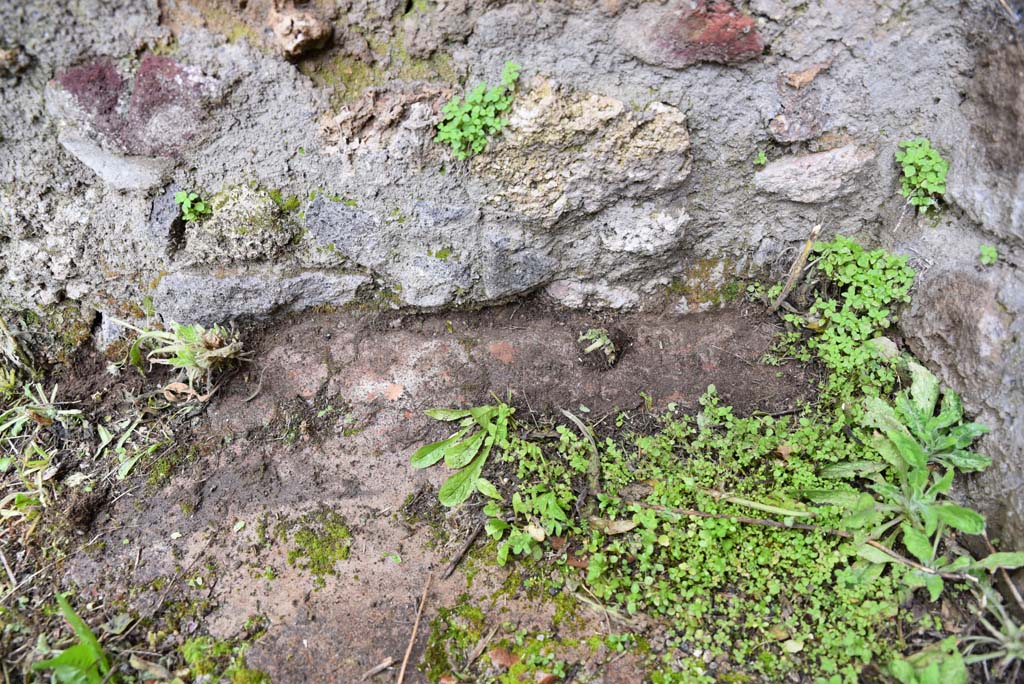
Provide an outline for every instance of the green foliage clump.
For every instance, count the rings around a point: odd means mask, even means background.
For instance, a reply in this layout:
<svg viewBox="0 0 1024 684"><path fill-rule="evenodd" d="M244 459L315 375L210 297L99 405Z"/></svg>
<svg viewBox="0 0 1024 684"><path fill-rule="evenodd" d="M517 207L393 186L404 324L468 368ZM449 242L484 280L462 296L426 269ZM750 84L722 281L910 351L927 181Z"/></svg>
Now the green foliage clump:
<svg viewBox="0 0 1024 684"><path fill-rule="evenodd" d="M243 346L236 332L219 325L207 329L200 325L183 325L171 323L171 331L156 329L144 330L122 321L116 322L140 333L128 351L127 360L129 364L143 370L143 351L149 349L146 358L150 363L170 366L178 370L190 389L195 390L210 386L213 374L244 358Z"/></svg>
<svg viewBox="0 0 1024 684"><path fill-rule="evenodd" d="M503 115L511 106L515 92L515 84L519 77L520 65L508 61L504 66L499 85L489 88L482 82L462 99L454 97L442 108L443 116L434 142L449 143L457 159L463 160L486 149L489 137L498 133L509 123Z"/></svg>
<svg viewBox="0 0 1024 684"><path fill-rule="evenodd" d="M832 242L817 245L814 250L819 256L816 266L827 282L825 292L814 301L806 315L785 314L786 322L811 330L812 334L804 343L834 374L835 386L862 389L866 386L885 389L893 384L894 376L886 365L878 363L878 355L868 342L879 336L898 319L895 306L909 301L909 293L914 277L914 270L908 265L905 257L892 255L882 250L867 251L853 240L840 236Z"/></svg>
<svg viewBox="0 0 1024 684"><path fill-rule="evenodd" d="M459 421L460 429L447 439L426 445L415 452L410 459L412 467L420 469L432 466L443 459L447 466L457 471L444 483L439 491L439 500L444 506L453 507L462 503L476 491L493 498L498 496L496 489L492 483L480 475L494 446L505 444L509 421L514 409L503 403L460 410L434 409L426 411L427 415L438 420L449 421Z"/></svg>
<svg viewBox="0 0 1024 684"><path fill-rule="evenodd" d="M994 264L998 261L999 255L996 247L989 245L982 245L979 249L979 259L980 263L986 266Z"/></svg>
<svg viewBox="0 0 1024 684"><path fill-rule="evenodd" d="M280 531L283 537L291 533L294 546L288 553L287 558L289 564L309 572L315 579L317 586L324 586L326 575L336 575L335 563L348 559L350 550L352 535L344 517L334 511L322 510L308 513L291 523L281 527Z"/></svg>
<svg viewBox="0 0 1024 684"><path fill-rule="evenodd" d="M198 221L202 218L211 214L212 210L208 203L200 198L196 192L179 191L174 195L175 202L180 205L182 213L182 218L187 222L193 222Z"/></svg>
<svg viewBox="0 0 1024 684"><path fill-rule="evenodd" d="M60 684L99 684L116 680L116 675L110 672L110 661L95 635L71 607L64 595L58 594L56 598L61 613L76 635L78 642L64 649L55 657L32 664L32 671L52 670L54 680Z"/></svg>
<svg viewBox="0 0 1024 684"><path fill-rule="evenodd" d="M198 636L186 640L180 647L181 655L196 681L205 681L228 682L232 684L270 684L271 680L266 673L246 667L245 654L249 646L247 642L237 643L227 640L218 640L208 636Z"/></svg>
<svg viewBox="0 0 1024 684"><path fill-rule="evenodd" d="M570 413L579 433L562 424L545 431L531 425L529 441L507 411L500 436L491 443L498 454L501 490L484 480L486 529L499 564L520 563L514 584L555 596L569 594L625 622L642 613L664 638L656 653L643 652L650 682L778 681L795 672L822 684L853 684L869 665L904 684L966 683L969 664L991 661L1000 677L1024 661L1024 629L1002 604L990 574L1024 566L1024 552L996 552L976 560L957 541L959 534L984 535L985 518L949 497L955 475L984 470L990 460L970 450L987 428L966 420L959 396L882 334L896 319L895 306L908 300L914 273L905 260L840 238L817 247L816 278L807 278L814 298L806 314L786 314L787 320L811 334L790 333L787 350L808 360L816 356L829 373L820 396L793 415L736 415L709 386L696 416L679 415L673 406L642 434L622 433L601 439ZM968 598L977 598L978 629L957 640L941 620L907 607L914 601ZM460 447L474 427L486 428L466 410L434 416L464 422L462 431L445 441L425 446L413 457L436 462L435 450ZM906 657L906 643L937 642ZM481 670L484 682L502 681ZM520 568L541 567L532 577Z"/></svg>
<svg viewBox="0 0 1024 684"><path fill-rule="evenodd" d="M931 145L930 140L921 137L901 141L895 156L902 169L901 193L911 205L918 207L920 213L926 213L930 207L938 207L938 202L944 197L946 190L946 182L949 165Z"/></svg>

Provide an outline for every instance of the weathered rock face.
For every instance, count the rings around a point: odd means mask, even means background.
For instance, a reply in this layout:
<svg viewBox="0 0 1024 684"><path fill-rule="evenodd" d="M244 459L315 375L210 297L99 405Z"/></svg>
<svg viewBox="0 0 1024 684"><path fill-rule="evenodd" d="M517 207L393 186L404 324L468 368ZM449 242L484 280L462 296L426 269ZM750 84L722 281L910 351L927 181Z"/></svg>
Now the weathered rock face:
<svg viewBox="0 0 1024 684"><path fill-rule="evenodd" d="M674 107L654 102L643 112L628 112L626 102L595 94L560 91L550 80L537 79L521 99L510 120L510 130L492 154L476 157L471 168L475 175L494 180L498 189L484 200L511 214L520 214L544 228L556 226L562 218L592 215L618 201L680 188L690 171L689 140L684 114Z"/></svg>
<svg viewBox="0 0 1024 684"><path fill-rule="evenodd" d="M860 149L851 145L827 151L794 157L786 157L770 162L754 176L754 183L756 187L767 192L777 194L795 202L815 203L833 200L855 191L861 185L857 178L875 155L871 149Z"/></svg>
<svg viewBox="0 0 1024 684"><path fill-rule="evenodd" d="M971 136L976 144L961 149L961 154L953 155L949 187L950 198L963 208L994 237L1017 247L1024 246L1024 123L1024 48L1018 41L993 42L979 57L976 75L971 84L972 97L969 103L975 113L971 120Z"/></svg>
<svg viewBox="0 0 1024 684"><path fill-rule="evenodd" d="M1016 41L986 35L1005 18L983 0L846 2L571 0L553 3L471 0L418 3L385 0L220 3L129 0L77 3L31 0L0 7L0 306L38 310L57 304L124 316L149 296L161 314L180 321L261 318L318 305L438 307L496 302L535 290L569 306L643 307L656 294L683 312L713 307L741 276L770 272L815 224L914 255L922 264L917 304L902 326L918 354L944 375L995 428L986 448L997 456L996 478L1021 471L1010 450L1020 446L1018 364L1012 344L1024 317L1017 274L1024 242L1023 54ZM494 82L508 59L522 64L523 74L507 128L476 158L461 163L433 140L443 103L480 81ZM892 155L897 141L924 134L951 160L948 207L933 223L906 212ZM177 190L195 191L215 206L212 218L185 224L172 197ZM978 273L975 254L985 241L999 245L1000 267ZM956 308L938 274L971 301L998 303ZM752 164L759 149L772 161L759 171ZM1002 518L1012 532L1018 527L1010 507Z"/></svg>
<svg viewBox="0 0 1024 684"><path fill-rule="evenodd" d="M930 274L918 288L903 325L914 353L928 361L950 385L965 396L968 409L995 430L983 440L985 452L994 460L991 468L966 482L966 493L987 511L992 529L1009 539L1024 540L1024 471L1021 461L1021 446L1024 442L1024 320L1024 280L1018 272L1005 266L989 269L945 268Z"/></svg>
<svg viewBox="0 0 1024 684"><path fill-rule="evenodd" d="M198 69L186 67L169 58L148 54L142 59L130 89L114 63L108 59L101 59L68 69L50 84L46 93L48 111L57 121L60 128L58 138L64 148L111 186L118 189L143 190L161 185L186 146L200 138L204 116L204 100L216 92L216 82L203 76Z"/></svg>

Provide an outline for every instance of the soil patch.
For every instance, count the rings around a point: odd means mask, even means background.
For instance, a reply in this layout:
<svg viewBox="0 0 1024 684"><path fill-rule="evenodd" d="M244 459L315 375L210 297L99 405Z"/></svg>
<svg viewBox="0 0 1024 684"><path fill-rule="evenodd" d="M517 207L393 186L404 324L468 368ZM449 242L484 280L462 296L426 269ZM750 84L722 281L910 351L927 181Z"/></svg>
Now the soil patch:
<svg viewBox="0 0 1024 684"><path fill-rule="evenodd" d="M418 598L429 573L439 574L476 521L434 506L434 490L445 477L438 469L415 471L408 457L419 444L444 436L444 427L423 415L424 408L475 405L509 397L520 418L550 416L566 408L611 432L611 416L626 412L637 420L672 403L692 411L710 383L739 414L789 412L809 397L816 379L813 370L792 363L774 367L758 364L778 327L770 318L735 308L677 318L651 314L608 316L568 312L532 302L479 311L428 315L333 313L283 323L262 332L251 341L255 362L240 372L215 397L194 434L203 436L200 456L157 487L140 482L111 499L90 530L100 552L74 556L66 575L80 587L82 600L140 606L164 599L169 585L178 599L200 606L184 629L227 637L240 633L250 616L264 615L270 626L249 652L249 664L267 671L275 682L352 682L389 656L400 660L410 635ZM442 607L487 603L487 628L506 621L524 628L571 631L567 625L553 626L555 606L519 591L514 569L475 564L472 553L452 577L433 581L412 662L419 662L432 619ZM581 362L577 340L580 330L598 326L620 331L630 342L612 369ZM608 669L606 681L637 681L626 660ZM602 629L603 617L582 613L574 629L584 634ZM344 548L310 548L309 539L344 541ZM393 670L372 680L391 681ZM406 681L423 681L416 670Z"/></svg>

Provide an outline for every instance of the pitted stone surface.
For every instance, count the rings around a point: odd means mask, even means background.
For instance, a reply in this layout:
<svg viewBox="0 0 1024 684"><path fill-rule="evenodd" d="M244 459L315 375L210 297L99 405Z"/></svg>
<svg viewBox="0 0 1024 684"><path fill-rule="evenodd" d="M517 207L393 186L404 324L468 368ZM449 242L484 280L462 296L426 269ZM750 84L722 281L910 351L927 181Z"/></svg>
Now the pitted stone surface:
<svg viewBox="0 0 1024 684"><path fill-rule="evenodd" d="M545 227L557 224L562 217L596 213L617 200L676 189L684 182L690 171L689 140L684 113L675 108L656 101L640 112L629 111L626 102L605 96L567 91L547 79L537 79L519 101L510 119L510 129L491 155L478 156L472 166L474 172L497 181L501 189L488 198L488 202L506 210L517 212Z"/></svg>

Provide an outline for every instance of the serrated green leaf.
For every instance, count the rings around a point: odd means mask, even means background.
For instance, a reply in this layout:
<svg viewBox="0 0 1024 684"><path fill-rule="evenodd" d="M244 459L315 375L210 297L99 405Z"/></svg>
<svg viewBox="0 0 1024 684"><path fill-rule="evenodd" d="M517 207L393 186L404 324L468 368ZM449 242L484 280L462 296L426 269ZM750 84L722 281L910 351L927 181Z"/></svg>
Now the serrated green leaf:
<svg viewBox="0 0 1024 684"><path fill-rule="evenodd" d="M960 450L956 450L942 455L939 460L944 463L957 469L962 472L980 472L988 468L991 464L991 459L984 455L973 452Z"/></svg>
<svg viewBox="0 0 1024 684"><path fill-rule="evenodd" d="M979 437L989 432L989 428L983 424L975 423L968 423L958 426L950 431L950 436L954 438L955 442L955 448L960 449L966 449Z"/></svg>

